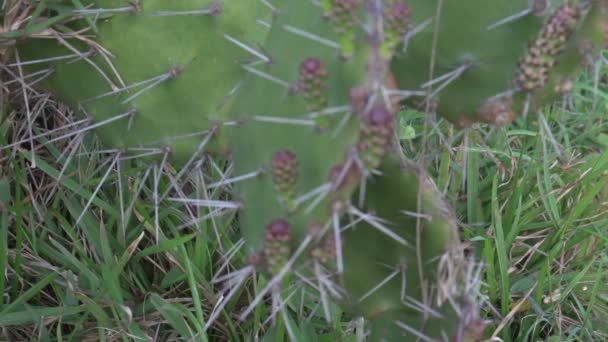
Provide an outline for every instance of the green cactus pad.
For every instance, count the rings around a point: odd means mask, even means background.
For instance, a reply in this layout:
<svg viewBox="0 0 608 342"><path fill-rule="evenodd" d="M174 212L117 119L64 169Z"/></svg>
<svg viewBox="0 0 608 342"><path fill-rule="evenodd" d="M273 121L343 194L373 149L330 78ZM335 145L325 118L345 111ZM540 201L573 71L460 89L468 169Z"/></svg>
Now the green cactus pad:
<svg viewBox="0 0 608 342"><path fill-rule="evenodd" d="M84 3L90 13L83 12L95 25L96 31L79 32L78 37L28 39L17 47L22 62L73 55L74 51L67 48L65 42L84 54L92 50L90 41L114 56L106 59L99 53L77 61L76 57L35 64L23 64L27 71L31 72L52 67L56 71L41 84L73 108L82 110L83 114L92 116L97 123L116 118L114 122L102 125L96 130L109 147L170 147L172 151L168 158L181 164L195 154L205 132L224 122L231 105L232 95L245 73L239 64L258 57L234 42L240 42L255 50L267 31L267 27L257 21L267 20L272 11L259 1L172 1L150 0L131 4L121 1L101 0ZM222 153L227 149L226 141L216 135L207 146L206 151ZM74 31L89 27L84 18L68 23ZM118 116L133 109L133 115ZM112 94L111 91L126 88L130 89Z"/></svg>
<svg viewBox="0 0 608 342"><path fill-rule="evenodd" d="M437 114L460 126L467 126L474 122L482 122L500 125L510 123L518 117L559 99L570 90L569 86L588 64L584 61L590 56L596 59L598 51L605 45L602 35L602 20L606 4L604 0L591 0L557 1L533 0L485 1L481 0L445 1L410 0L411 20L410 35L402 51L397 54L393 64L393 71L402 89L411 90L431 89L436 106ZM407 103L416 106L424 106L423 99L418 98ZM426 88L430 79L437 81L430 88ZM434 61L433 77L429 78L432 61ZM432 20L427 26L422 25L426 20ZM420 30L414 31L416 24Z"/></svg>
<svg viewBox="0 0 608 342"><path fill-rule="evenodd" d="M306 234L310 225L323 224L332 216L331 202L339 194L348 197L350 190L328 190L325 198L316 205L314 196L294 207L285 203L286 192L297 201L322 186L329 184L332 170L350 160L352 150L356 149L362 127L366 126L363 112L356 110L354 104L367 93L364 89L371 89L369 72L367 65L371 49L363 38L354 41L346 59L332 20L324 19L322 9L307 1L285 0L277 10L277 16L263 48L272 61L246 67L250 72L246 79L231 116L236 123L230 130L236 174L245 174L266 169L265 175L235 185L236 196L243 204L241 219L244 236L250 248L256 251L263 249L264 229L274 219L287 219L293 227L294 249ZM297 178L283 184L275 184L277 180L288 174L297 174ZM282 164L297 165L297 170L288 171L272 169ZM364 17L366 8L360 2L356 11ZM291 161L275 162L288 154ZM360 29L354 27L356 34L361 35ZM393 113L387 113L390 122Z"/></svg>
<svg viewBox="0 0 608 342"><path fill-rule="evenodd" d="M371 213L409 244L405 247L395 239L387 236L368 223L363 222L345 231L342 236L344 241L344 287L350 298L342 307L349 313L365 317L372 322L370 341L395 340L397 336L408 341L416 336L404 329L404 324L429 337L442 340L442 333L448 336L455 336L460 326L470 324L463 312L475 312L474 307L468 307L465 287L472 281L465 276L469 265L462 251L454 217L434 185L422 169L412 164L401 163L394 157L385 160L380 168L382 174L369 180L365 197L365 206L359 210ZM415 302L425 302L429 309L414 309ZM417 214L420 218L419 239L417 244ZM417 201L421 190L422 192L420 206ZM423 299L423 292L429 297ZM434 313L444 316L439 318ZM452 306L456 306L458 314Z"/></svg>

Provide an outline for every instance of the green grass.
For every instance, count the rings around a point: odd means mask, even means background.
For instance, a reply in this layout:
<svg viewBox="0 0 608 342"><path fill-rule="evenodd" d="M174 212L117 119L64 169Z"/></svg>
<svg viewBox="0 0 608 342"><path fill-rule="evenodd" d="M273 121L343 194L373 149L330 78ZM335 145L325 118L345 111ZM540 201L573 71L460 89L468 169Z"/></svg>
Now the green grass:
<svg viewBox="0 0 608 342"><path fill-rule="evenodd" d="M113 153L105 153L93 134L44 144L62 133L58 131L37 141L33 146L28 142L0 152L0 341L289 341L289 330L300 341L361 341L363 321L343 314L338 305L330 308L332 323L326 322L317 291L298 281L283 289L287 315L276 315L276 325L267 320L273 311L271 299L263 301L245 322L236 319L268 280L261 277L243 277L243 286L231 293L214 279L246 267L247 251L242 250L236 212L228 210L218 212L161 199L162 195L230 200L230 187L209 190L206 186L230 176L231 165L226 161L211 160L177 180L179 172L168 165L151 165L140 160L116 161ZM503 341L608 341L608 166L608 129L605 124L608 108L606 85L593 103L593 79L587 74L578 81L570 109L546 108L542 117L531 115L503 128L481 126L457 131L442 121L425 133L423 115L405 110L400 121L408 129L403 142L405 156L424 164L459 216L462 239L467 242L481 266L481 284L477 293L487 325L486 338L498 337ZM65 107L30 89L25 96L36 117L35 133L46 133L76 120ZM21 89L12 89L15 110L0 113L0 147L27 136ZM205 327L217 307L228 302L209 328ZM40 28L31 26L9 34L16 37ZM424 133L427 146L421 149Z"/></svg>
<svg viewBox="0 0 608 342"><path fill-rule="evenodd" d="M246 322L238 322L235 315L253 299L254 289L262 287L264 279L251 279L233 296L211 328L205 331L205 324L220 299L221 287L209 281L220 272L235 271L244 266L245 253L240 249L225 266L223 258L240 239L234 213L189 225L209 213L164 200L157 209L153 199L171 189L170 177L161 177L155 191L154 167L140 162L121 162L108 171L114 157L103 153L93 135L88 137L71 153L68 142L58 142L32 151L25 143L2 158L0 230L0 264L3 299L0 303L0 339L5 340L77 341L94 340L251 340L255 336L268 341L288 340L285 317L278 316L276 326L265 322L272 310L271 302L263 302ZM602 340L608 337L608 276L607 189L608 153L601 144L607 103L601 101L593 112L589 97L582 94L590 80L582 79L574 101L576 112L569 113L557 108L543 113L551 132L544 130L534 115L505 128L478 127L465 131L452 130L441 122L443 140L435 130L428 132L425 162L458 214L463 228L461 236L473 246L478 259L484 265L480 292L484 317L488 322L487 337L496 336L505 341L543 340L551 336L564 340ZM302 341L356 340L356 320L342 315L338 307L331 307L334 323L325 323L316 293L297 283L283 291L288 300L289 326ZM216 161L190 175L180 191L201 195L205 185L220 180L230 165ZM423 126L421 115L409 112L403 117L419 135L404 143L406 155L423 162L418 154ZM11 133L18 132L23 113L17 112L3 119L3 144L9 143ZM229 197L228 191L207 191L210 200ZM49 102L49 110L61 109L58 104Z"/></svg>

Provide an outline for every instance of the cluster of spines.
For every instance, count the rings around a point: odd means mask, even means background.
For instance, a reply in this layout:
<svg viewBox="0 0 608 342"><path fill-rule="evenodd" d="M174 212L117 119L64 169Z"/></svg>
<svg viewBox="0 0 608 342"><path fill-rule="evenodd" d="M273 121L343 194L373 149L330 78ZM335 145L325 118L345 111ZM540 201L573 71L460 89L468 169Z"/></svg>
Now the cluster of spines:
<svg viewBox="0 0 608 342"><path fill-rule="evenodd" d="M572 34L582 15L581 10L577 4L573 3L566 3L558 8L544 25L538 38L531 42L526 53L520 61L518 73L515 80L517 86L523 90L529 92L543 88L546 84L549 78L549 72L556 66L557 62L556 58L563 50L566 43Z"/></svg>

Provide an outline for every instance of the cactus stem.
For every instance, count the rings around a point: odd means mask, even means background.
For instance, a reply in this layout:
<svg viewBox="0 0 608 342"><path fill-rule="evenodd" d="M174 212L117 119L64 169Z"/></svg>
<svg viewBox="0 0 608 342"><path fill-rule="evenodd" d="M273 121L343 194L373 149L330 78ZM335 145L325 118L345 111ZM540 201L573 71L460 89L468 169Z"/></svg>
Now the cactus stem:
<svg viewBox="0 0 608 342"><path fill-rule="evenodd" d="M259 70L246 65L241 66L247 71L251 73L264 79L268 80L281 86L282 86L287 89L291 89L292 85L291 84L287 82L277 78L269 74Z"/></svg>
<svg viewBox="0 0 608 342"><path fill-rule="evenodd" d="M264 174L266 170L262 169L258 169L260 170L253 171L249 173L234 177L222 180L208 185L207 188L209 190L228 185L231 185L238 182L258 177Z"/></svg>
<svg viewBox="0 0 608 342"><path fill-rule="evenodd" d="M317 35L312 33L290 25L283 25L283 27L286 31L311 40L321 44L335 49L339 49L341 48L340 44L336 42Z"/></svg>
<svg viewBox="0 0 608 342"><path fill-rule="evenodd" d="M412 245L390 229L385 226L381 223L379 218L374 217L373 215L364 213L355 207L351 205L348 210L349 213L358 217L362 218L365 222L369 224L375 228L380 232L386 235L397 242L404 246L409 248L413 248Z"/></svg>
<svg viewBox="0 0 608 342"><path fill-rule="evenodd" d="M395 321L395 324L404 330L414 335L420 339L421 340L427 342L436 342L432 338L417 330L406 324L401 321ZM449 341L449 337L448 339L445 341Z"/></svg>
<svg viewBox="0 0 608 342"><path fill-rule="evenodd" d="M271 63L271 59L267 56L253 48L235 38L234 38L227 34L224 34L224 37L231 42L248 52L257 57L261 60L267 63Z"/></svg>
<svg viewBox="0 0 608 342"><path fill-rule="evenodd" d="M251 313L255 309L259 303L263 298L275 285L279 284L282 280L292 268L294 264L308 246L309 246L313 239L311 235L307 235L302 241L296 250L290 258L280 270L266 285L256 296L254 299L241 315L237 318L241 321L244 321Z"/></svg>
<svg viewBox="0 0 608 342"><path fill-rule="evenodd" d="M363 295L357 300L357 304L362 302L369 297L375 293L389 282L396 277L401 273L401 269L396 269L371 289Z"/></svg>
<svg viewBox="0 0 608 342"><path fill-rule="evenodd" d="M280 117L266 116L259 116L257 115L250 118L255 121L262 122L293 125L312 126L316 126L317 124L315 120L297 119Z"/></svg>
<svg viewBox="0 0 608 342"><path fill-rule="evenodd" d="M120 159L120 152L114 156L110 165L102 177L99 183L91 195L87 202L82 211L74 223L75 227L79 225L82 219L87 212L89 207L97 196L97 194L108 178L111 172Z"/></svg>
<svg viewBox="0 0 608 342"><path fill-rule="evenodd" d="M241 209L243 206L243 204L238 202L232 201L210 200L203 199L199 199L177 198L172 197L167 199L170 201L184 203L201 207L212 208L237 209Z"/></svg>

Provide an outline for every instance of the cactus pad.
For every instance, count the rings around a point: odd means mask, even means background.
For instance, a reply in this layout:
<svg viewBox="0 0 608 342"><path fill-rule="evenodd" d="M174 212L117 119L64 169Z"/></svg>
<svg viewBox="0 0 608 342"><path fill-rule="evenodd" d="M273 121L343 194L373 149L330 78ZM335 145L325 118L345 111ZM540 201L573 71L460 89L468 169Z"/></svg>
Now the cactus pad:
<svg viewBox="0 0 608 342"><path fill-rule="evenodd" d="M122 1L100 0L84 3L87 9L75 14L95 22L96 33L90 29L84 18L69 23L74 33L64 35L58 32L47 37L26 40L18 46L22 65L30 72L50 68L55 72L41 84L67 103L93 118L98 126L97 131L107 145L119 148L171 148L170 160L183 163L195 153L202 137L212 132L217 134L207 143L206 150L213 152L226 152L226 141L219 138L221 128L244 73L240 62L260 58L246 49L255 50L268 29L255 20L266 20L272 11L258 1L181 1L177 2L153 0L135 2L125 7Z"/></svg>
<svg viewBox="0 0 608 342"><path fill-rule="evenodd" d="M409 90L423 90L432 96L437 114L460 126L467 126L474 122L484 122L499 125L510 123L518 117L560 99L569 92L576 76L587 68L589 59L595 60L599 51L605 44L602 34L602 24L605 20L606 2L602 0L577 0L557 1L535 0L496 1L468 0L456 2L446 1L409 0L412 26L405 36L406 43L394 59L393 70L401 88ZM422 102L415 99L408 103L414 106L423 106Z"/></svg>

